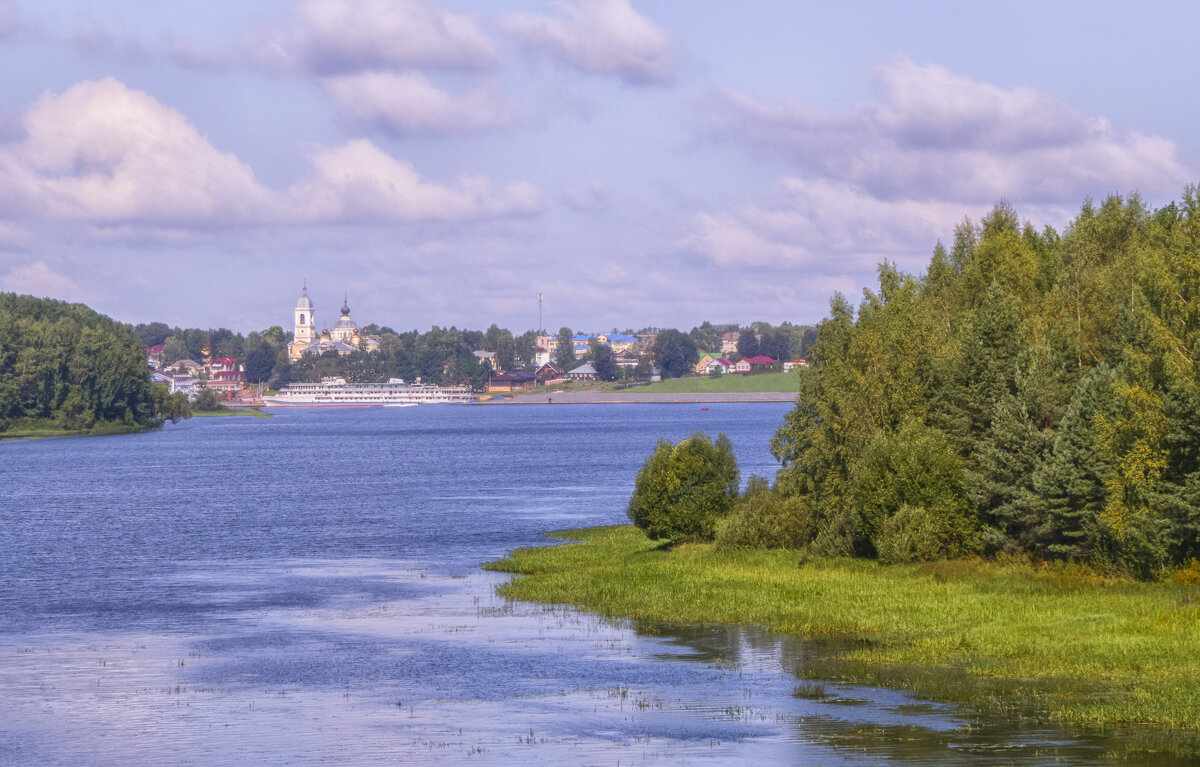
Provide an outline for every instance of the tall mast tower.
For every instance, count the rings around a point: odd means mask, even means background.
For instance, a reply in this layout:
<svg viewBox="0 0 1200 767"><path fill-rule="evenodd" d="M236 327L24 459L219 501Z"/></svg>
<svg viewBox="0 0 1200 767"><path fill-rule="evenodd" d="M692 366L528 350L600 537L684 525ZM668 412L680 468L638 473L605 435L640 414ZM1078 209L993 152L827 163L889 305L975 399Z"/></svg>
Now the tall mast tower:
<svg viewBox="0 0 1200 767"><path fill-rule="evenodd" d="M542 315L542 305L543 299L542 294L540 291L538 294L538 310L539 314L538 325L538 333L541 334L544 332L543 326Z"/></svg>

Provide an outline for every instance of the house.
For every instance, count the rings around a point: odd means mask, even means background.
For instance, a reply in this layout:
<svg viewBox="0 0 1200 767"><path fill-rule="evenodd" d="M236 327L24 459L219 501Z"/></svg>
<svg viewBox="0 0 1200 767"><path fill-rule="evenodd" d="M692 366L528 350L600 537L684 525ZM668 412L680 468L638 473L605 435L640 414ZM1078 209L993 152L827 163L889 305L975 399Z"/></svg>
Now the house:
<svg viewBox="0 0 1200 767"><path fill-rule="evenodd" d="M595 368L590 364L586 363L568 372L565 377L569 380L575 380L592 381L597 380L598 374Z"/></svg>
<svg viewBox="0 0 1200 767"><path fill-rule="evenodd" d="M238 371L240 368L235 357L220 357L211 359L207 367L210 375L215 375L219 373L232 372Z"/></svg>
<svg viewBox="0 0 1200 767"><path fill-rule="evenodd" d="M527 390L535 388L537 381L537 377L535 373L524 371L508 371L490 375L486 391L491 392L508 392L520 390Z"/></svg>
<svg viewBox="0 0 1200 767"><path fill-rule="evenodd" d="M221 371L213 373L205 383L205 387L221 393L231 393L240 391L246 384L244 371L236 370L231 371Z"/></svg>
<svg viewBox="0 0 1200 767"><path fill-rule="evenodd" d="M809 365L805 359L797 359L795 360L785 361L783 364L783 370L786 372L799 368L807 368Z"/></svg>
<svg viewBox="0 0 1200 767"><path fill-rule="evenodd" d="M723 373L733 373L736 363L727 357L723 356L717 359L716 361L723 369Z"/></svg>
<svg viewBox="0 0 1200 767"><path fill-rule="evenodd" d="M197 390L197 380L194 376L184 373L173 373L165 371L155 371L151 373L151 380L167 384L170 388L170 393L183 392L189 399L193 398Z"/></svg>
<svg viewBox="0 0 1200 767"><path fill-rule="evenodd" d="M534 350L534 363L535 367L539 368L549 363L551 358L549 349L545 346L538 344Z"/></svg>
<svg viewBox="0 0 1200 767"><path fill-rule="evenodd" d="M178 372L183 372L192 376L197 376L203 368L201 364L193 360L184 358L165 366L169 371Z"/></svg>
<svg viewBox="0 0 1200 767"><path fill-rule="evenodd" d="M151 346L146 348L147 363L151 368L156 370L161 367L161 358L164 347L161 343L160 345Z"/></svg>
<svg viewBox="0 0 1200 767"><path fill-rule="evenodd" d="M558 366L551 362L547 362L538 368L535 374L537 380L543 384L549 383L553 381L559 381L563 380L564 376L562 369Z"/></svg>
<svg viewBox="0 0 1200 767"><path fill-rule="evenodd" d="M758 370L760 371L765 368L775 365L776 360L764 355L745 358L736 364L734 372L745 374Z"/></svg>
<svg viewBox="0 0 1200 767"><path fill-rule="evenodd" d="M476 350L471 353L482 364L486 365L488 369L494 371L498 370L494 352L483 350Z"/></svg>
<svg viewBox="0 0 1200 767"><path fill-rule="evenodd" d="M712 365L716 364L717 355L707 352L701 353L697 362L693 368L693 372L697 374L706 374L710 372Z"/></svg>
<svg viewBox="0 0 1200 767"><path fill-rule="evenodd" d="M740 338L740 332L733 331L722 334L721 339L721 346L720 350L722 354L731 354L737 352L737 345Z"/></svg>

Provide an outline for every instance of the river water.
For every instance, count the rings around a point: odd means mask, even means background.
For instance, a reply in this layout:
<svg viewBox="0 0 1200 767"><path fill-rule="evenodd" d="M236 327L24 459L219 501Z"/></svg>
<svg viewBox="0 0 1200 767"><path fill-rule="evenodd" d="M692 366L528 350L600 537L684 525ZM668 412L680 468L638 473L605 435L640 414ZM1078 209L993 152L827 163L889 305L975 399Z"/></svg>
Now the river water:
<svg viewBox="0 0 1200 767"><path fill-rule="evenodd" d="M826 683L825 695L814 699L795 671L832 649L820 643L733 627L640 628L564 608L506 602L493 593L504 577L477 568L517 546L549 544L542 531L622 522L634 475L660 436L676 441L699 429L731 436L743 474L774 475L768 442L789 404L693 405L464 406L276 411L276 417L194 419L141 435L0 443L0 765L563 764L582 765L975 763L981 758L1015 764L1101 763L1109 745L1101 739L991 721L901 692Z"/></svg>

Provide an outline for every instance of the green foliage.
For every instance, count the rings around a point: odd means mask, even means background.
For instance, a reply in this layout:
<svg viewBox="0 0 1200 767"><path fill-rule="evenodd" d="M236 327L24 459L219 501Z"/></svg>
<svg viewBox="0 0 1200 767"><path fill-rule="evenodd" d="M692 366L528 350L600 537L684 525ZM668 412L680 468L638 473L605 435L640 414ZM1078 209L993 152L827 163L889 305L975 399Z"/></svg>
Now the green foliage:
<svg viewBox="0 0 1200 767"><path fill-rule="evenodd" d="M945 556L958 556L974 549L974 533L963 489L964 474L961 460L940 432L914 420L907 422L893 434L880 434L864 452L852 475L851 490L854 511L858 513L859 527L853 530L852 549L858 553L878 552L889 521L905 507L909 509L909 516L927 529L926 518L937 521L934 527L938 547ZM914 522L905 522L901 530L911 528Z"/></svg>
<svg viewBox="0 0 1200 767"><path fill-rule="evenodd" d="M597 372L600 381L615 381L618 377L618 370L611 347L600 343L597 339L592 339L589 344L589 354L591 358L591 363Z"/></svg>
<svg viewBox="0 0 1200 767"><path fill-rule="evenodd" d="M934 561L944 558L948 553L944 546L947 532L944 518L924 507L904 504L892 515L885 520L875 541L879 561L884 564L899 564Z"/></svg>
<svg viewBox="0 0 1200 767"><path fill-rule="evenodd" d="M723 433L713 443L702 431L674 445L666 440L661 440L638 474L627 512L630 519L652 539L676 543L713 540L717 522L728 513L737 495L739 484L739 474L731 443Z"/></svg>
<svg viewBox="0 0 1200 767"><path fill-rule="evenodd" d="M659 332L650 353L655 363L660 369L663 379L678 378L691 372L697 358L698 351L695 343L690 336L672 328Z"/></svg>
<svg viewBox="0 0 1200 767"><path fill-rule="evenodd" d="M740 331L737 343L737 353L741 358L752 357L760 354L760 342L754 328L747 328Z"/></svg>
<svg viewBox="0 0 1200 767"><path fill-rule="evenodd" d="M1095 567L1151 579L1200 553L1200 314L1200 199L1191 187L1180 202L1151 213L1137 196L1087 203L1064 233L1035 230L1002 204L977 225L965 220L955 231L952 248L936 245L926 274L918 279L881 265L878 292L867 291L856 311L839 295L806 352L811 367L801 373L799 402L771 443L782 467L775 484L778 492L807 499L818 529L811 550L877 556L888 531L903 533L925 529L916 509L947 525L951 553L974 550L977 538L985 553L1016 552L1085 561ZM907 504L905 525L888 520Z"/></svg>
<svg viewBox="0 0 1200 767"><path fill-rule="evenodd" d="M737 500L728 516L719 523L715 541L718 548L726 549L749 548L769 548L802 549L812 541L817 532L808 503L803 497L786 497L770 489L765 479L752 475L745 491Z"/></svg>
<svg viewBox="0 0 1200 767"><path fill-rule="evenodd" d="M193 409L198 412L212 412L226 409L213 390L206 388L202 388L196 396L192 404Z"/></svg>
<svg viewBox="0 0 1200 767"><path fill-rule="evenodd" d="M95 312L83 305L0 292L0 431L51 426L67 430L126 431L159 425L172 405L151 390L142 341L127 327Z"/></svg>
<svg viewBox="0 0 1200 767"><path fill-rule="evenodd" d="M554 350L553 361L562 371L567 372L576 367L576 359L573 342L573 333L570 327L563 326L559 331L556 337L557 344Z"/></svg>

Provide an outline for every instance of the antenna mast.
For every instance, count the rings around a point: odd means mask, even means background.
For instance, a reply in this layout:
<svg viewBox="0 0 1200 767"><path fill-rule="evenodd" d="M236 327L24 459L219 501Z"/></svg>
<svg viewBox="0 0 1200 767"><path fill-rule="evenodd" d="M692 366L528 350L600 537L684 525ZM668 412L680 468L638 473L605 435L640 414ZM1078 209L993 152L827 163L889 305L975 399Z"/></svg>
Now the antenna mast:
<svg viewBox="0 0 1200 767"><path fill-rule="evenodd" d="M542 317L542 305L543 299L542 294L540 291L538 294L538 310L539 314L538 325L538 333L540 334L544 333Z"/></svg>

